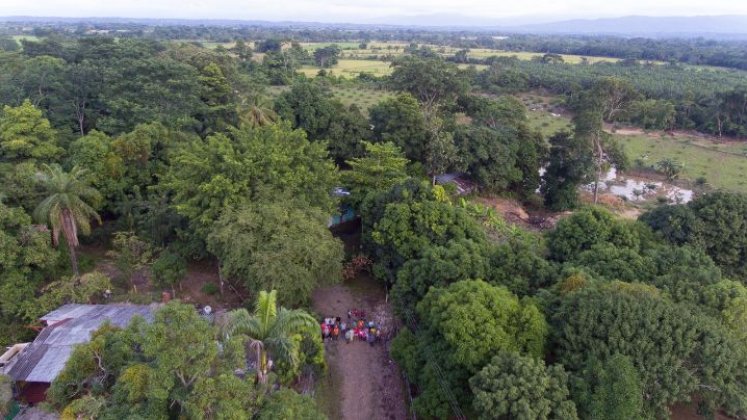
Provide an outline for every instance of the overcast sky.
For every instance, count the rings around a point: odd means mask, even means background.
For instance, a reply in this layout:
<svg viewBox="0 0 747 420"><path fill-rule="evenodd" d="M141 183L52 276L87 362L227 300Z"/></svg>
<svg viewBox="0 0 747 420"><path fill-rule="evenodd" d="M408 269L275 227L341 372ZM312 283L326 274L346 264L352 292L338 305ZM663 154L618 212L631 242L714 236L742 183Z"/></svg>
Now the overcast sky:
<svg viewBox="0 0 747 420"><path fill-rule="evenodd" d="M589 18L634 15L674 15L679 16L733 14L747 14L747 0L519 0L515 1L497 0L0 0L0 16L110 17L243 19L342 22L362 22L388 16L397 16L443 14L455 14L485 18L499 18L523 16L536 16L546 20L554 20L579 17Z"/></svg>

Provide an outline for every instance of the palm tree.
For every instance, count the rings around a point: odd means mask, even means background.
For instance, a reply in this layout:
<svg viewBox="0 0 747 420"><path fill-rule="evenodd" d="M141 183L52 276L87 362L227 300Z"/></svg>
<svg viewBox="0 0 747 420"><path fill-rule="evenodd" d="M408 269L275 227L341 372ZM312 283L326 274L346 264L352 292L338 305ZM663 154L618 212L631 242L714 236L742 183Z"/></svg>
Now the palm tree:
<svg viewBox="0 0 747 420"><path fill-rule="evenodd" d="M306 332L313 334L317 334L318 325L313 317L303 310L290 310L277 306L276 289L270 292L260 291L254 312L250 314L246 309L239 309L232 312L228 321L227 332L232 335L237 334L243 334L249 338L249 347L257 353L257 380L264 385L267 381L271 357L288 362L295 367L299 362L299 350L297 341L292 339L294 335Z"/></svg>
<svg viewBox="0 0 747 420"><path fill-rule="evenodd" d="M276 113L272 110L271 105L267 100L259 96L253 96L249 101L243 100L241 105L238 108L240 123L247 125L250 127L259 127L269 125L277 121L278 117Z"/></svg>
<svg viewBox="0 0 747 420"><path fill-rule="evenodd" d="M100 199L99 192L82 181L87 171L76 166L67 174L58 164L48 165L44 164L43 167L44 171L37 177L48 195L35 209L34 215L38 221L48 223L52 228L54 245L58 246L60 231L64 236L68 246L72 269L77 278L79 274L77 259L74 249L79 246L78 232L88 235L91 230L90 219L96 219L100 224L102 220L91 205Z"/></svg>

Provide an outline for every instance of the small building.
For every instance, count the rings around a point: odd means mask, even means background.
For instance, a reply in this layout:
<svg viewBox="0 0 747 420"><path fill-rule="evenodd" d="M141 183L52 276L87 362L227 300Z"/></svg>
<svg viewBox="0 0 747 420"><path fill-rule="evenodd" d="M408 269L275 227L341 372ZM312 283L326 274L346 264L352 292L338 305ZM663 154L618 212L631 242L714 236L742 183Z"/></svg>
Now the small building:
<svg viewBox="0 0 747 420"><path fill-rule="evenodd" d="M47 388L64 368L76 345L88 342L92 333L107 321L113 325L122 328L126 327L134 316L140 316L151 322L157 305L111 304L67 304L47 314L40 319L46 325L31 344L11 346L3 357L4 366L0 368L0 372L9 376L14 382L14 392L19 400L31 404L45 401Z"/></svg>
<svg viewBox="0 0 747 420"><path fill-rule="evenodd" d="M338 208L336 213L330 216L328 223L328 228L338 228L356 221L359 218L354 209L348 204L343 202ZM333 190L332 195L338 198L342 199L351 195L351 192L341 187L338 187Z"/></svg>
<svg viewBox="0 0 747 420"><path fill-rule="evenodd" d="M440 185L453 184L455 185L456 191L459 195L464 195L469 194L475 191L476 187L475 183L468 179L465 175L456 173L445 173L447 174L435 175L435 182Z"/></svg>

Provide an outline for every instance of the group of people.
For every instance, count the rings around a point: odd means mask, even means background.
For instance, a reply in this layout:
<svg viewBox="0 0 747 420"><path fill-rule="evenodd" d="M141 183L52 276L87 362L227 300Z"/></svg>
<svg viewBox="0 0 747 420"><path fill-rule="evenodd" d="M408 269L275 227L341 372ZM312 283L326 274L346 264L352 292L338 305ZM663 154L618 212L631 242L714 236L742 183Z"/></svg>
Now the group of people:
<svg viewBox="0 0 747 420"><path fill-rule="evenodd" d="M347 312L347 321L342 321L340 317L331 317L325 318L320 325L323 340L329 339L338 340L341 335L349 343L355 340L364 341L368 343L372 346L380 337L381 332L375 322L366 320L364 311L352 309Z"/></svg>

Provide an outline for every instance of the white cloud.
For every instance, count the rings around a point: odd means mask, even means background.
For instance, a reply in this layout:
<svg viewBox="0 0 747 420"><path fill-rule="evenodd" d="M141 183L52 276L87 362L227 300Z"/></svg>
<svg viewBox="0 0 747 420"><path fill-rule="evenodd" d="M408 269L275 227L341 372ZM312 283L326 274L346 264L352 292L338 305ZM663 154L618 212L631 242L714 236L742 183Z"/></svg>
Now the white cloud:
<svg viewBox="0 0 747 420"><path fill-rule="evenodd" d="M637 0L616 1L602 0L525 0L517 1L473 0L204 0L0 0L0 15L8 16L15 15L82 17L101 16L175 18L217 18L240 19L347 21L364 21L378 17L398 15L455 14L485 18L539 15L561 19L572 17L603 17L633 15L694 15L747 14L747 0Z"/></svg>

